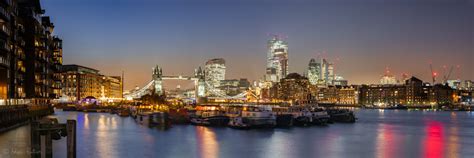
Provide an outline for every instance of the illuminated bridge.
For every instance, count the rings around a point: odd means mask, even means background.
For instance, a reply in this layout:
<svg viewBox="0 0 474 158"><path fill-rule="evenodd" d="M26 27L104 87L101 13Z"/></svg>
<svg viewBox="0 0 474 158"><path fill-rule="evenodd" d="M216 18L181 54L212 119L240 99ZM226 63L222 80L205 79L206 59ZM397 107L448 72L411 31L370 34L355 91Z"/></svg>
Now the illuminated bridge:
<svg viewBox="0 0 474 158"><path fill-rule="evenodd" d="M130 99L135 99L140 98L145 95L154 92L155 94L162 95L163 93L163 80L183 80L194 81L195 91L195 97L210 97L214 98L235 99L245 99L248 92L243 92L239 94L232 96L227 95L224 91L212 87L205 81L204 72L200 67L195 70L194 76L181 76L183 75L175 76L165 76L162 74L162 70L158 65L153 68L152 80L143 87L139 89L135 90L130 93L125 95L124 97Z"/></svg>

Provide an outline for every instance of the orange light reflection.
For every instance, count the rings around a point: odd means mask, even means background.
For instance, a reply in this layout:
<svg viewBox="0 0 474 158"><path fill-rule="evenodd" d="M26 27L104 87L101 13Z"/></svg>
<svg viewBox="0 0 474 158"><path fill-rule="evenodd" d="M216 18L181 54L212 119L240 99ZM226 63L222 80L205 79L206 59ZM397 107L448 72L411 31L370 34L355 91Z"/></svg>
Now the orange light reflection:
<svg viewBox="0 0 474 158"><path fill-rule="evenodd" d="M197 138L198 146L198 152L200 153L200 157L205 158L216 158L218 157L219 145L214 132L208 128L206 127L201 126L197 126L196 129Z"/></svg>

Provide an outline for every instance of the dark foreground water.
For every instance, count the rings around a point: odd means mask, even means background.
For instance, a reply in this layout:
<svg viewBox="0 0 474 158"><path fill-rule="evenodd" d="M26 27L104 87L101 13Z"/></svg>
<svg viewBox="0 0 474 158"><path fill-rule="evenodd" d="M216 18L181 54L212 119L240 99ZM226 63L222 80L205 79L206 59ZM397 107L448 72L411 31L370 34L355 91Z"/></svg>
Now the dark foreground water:
<svg viewBox="0 0 474 158"><path fill-rule="evenodd" d="M390 158L411 157L474 157L474 112L397 111L384 110L356 110L356 114L359 119L356 124L333 124L326 127L309 127L305 128L295 127L287 129L253 130L238 130L227 128L217 128L186 125L176 125L167 130L146 127L136 124L132 118L122 118L115 115L104 113L82 113L57 111L55 116L64 122L68 119L74 119L78 121L77 145L78 157L132 157L136 158L149 157L211 157L232 157L239 158L268 157L272 158L285 157L291 158L300 157L359 157L363 158L376 157ZM0 157L29 157L27 150L29 145L29 126L24 126L0 135ZM54 141L54 157L66 157L66 139Z"/></svg>

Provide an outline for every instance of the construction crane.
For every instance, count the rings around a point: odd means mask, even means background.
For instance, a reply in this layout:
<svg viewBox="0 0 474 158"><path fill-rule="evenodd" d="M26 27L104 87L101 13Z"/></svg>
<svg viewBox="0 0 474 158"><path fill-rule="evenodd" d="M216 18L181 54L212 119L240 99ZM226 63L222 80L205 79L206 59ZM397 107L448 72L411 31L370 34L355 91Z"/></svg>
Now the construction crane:
<svg viewBox="0 0 474 158"><path fill-rule="evenodd" d="M449 71L446 77L446 74L444 77L444 83L447 83L447 81L450 77L452 73L453 70L453 66L451 66Z"/></svg>
<svg viewBox="0 0 474 158"><path fill-rule="evenodd" d="M461 70L460 72L461 65L457 65L456 68L456 73L455 71L456 75L456 79L459 80L460 80Z"/></svg>

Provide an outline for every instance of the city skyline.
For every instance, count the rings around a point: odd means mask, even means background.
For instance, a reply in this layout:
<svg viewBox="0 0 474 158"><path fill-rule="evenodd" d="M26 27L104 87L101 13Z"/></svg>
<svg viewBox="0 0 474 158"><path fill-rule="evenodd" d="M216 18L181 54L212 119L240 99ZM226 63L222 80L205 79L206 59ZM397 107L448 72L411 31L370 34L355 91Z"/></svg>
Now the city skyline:
<svg viewBox="0 0 474 158"><path fill-rule="evenodd" d="M461 65L461 74L454 69L453 78L459 76L462 80L474 78L471 70L473 57L472 34L473 18L472 1L428 1L418 0L414 2L404 1L391 2L395 5L384 5L368 0L360 2L338 1L334 2L324 1L311 2L305 1L278 3L240 1L229 1L232 5L225 5L221 2L211 1L203 1L203 5L186 1L173 2L169 1L121 1L110 4L105 1L91 1L94 5L85 4L80 1L63 1L47 0L42 2L43 6L53 18L54 24L60 28L56 33L65 39L64 46L64 64L78 64L96 68L108 75L119 75L125 70L125 89L130 89L136 86L142 86L151 79L151 68L157 64L161 66L165 75L191 75L196 67L204 65L205 61L212 58L222 58L226 60L227 78L247 78L254 81L264 77L267 48L266 43L272 34L281 34L288 43L289 72L296 72L301 74L306 71L310 58L316 58L320 54L336 62L334 69L352 84L369 83L378 83L386 67L390 67L391 71L398 77L402 73L407 73L426 81L430 80L429 62L432 61L434 68L442 72L442 66ZM289 12L279 12L282 8ZM47 8L58 8L53 11ZM86 7L88 12L84 13Z"/></svg>
<svg viewBox="0 0 474 158"><path fill-rule="evenodd" d="M0 157L66 157L70 158L83 157L172 157L292 157L471 157L474 139L474 66L474 0L0 0L0 150Z"/></svg>

